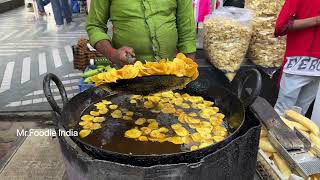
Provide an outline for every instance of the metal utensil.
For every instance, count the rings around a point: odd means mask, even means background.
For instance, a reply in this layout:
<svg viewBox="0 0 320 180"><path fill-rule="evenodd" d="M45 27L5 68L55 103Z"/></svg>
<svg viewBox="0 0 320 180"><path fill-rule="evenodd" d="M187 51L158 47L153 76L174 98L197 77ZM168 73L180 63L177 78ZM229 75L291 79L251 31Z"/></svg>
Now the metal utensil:
<svg viewBox="0 0 320 180"><path fill-rule="evenodd" d="M320 159L317 157L312 157L308 152L310 149L310 141L306 138L301 138L304 136L296 129L294 130L299 138L304 143L305 147L301 149L293 150L289 151L287 150L281 145L272 132L269 132L269 139L271 143L275 148L280 155L287 161L290 167L291 168L297 171L297 173L305 178L310 177L308 176L320 173Z"/></svg>
<svg viewBox="0 0 320 180"><path fill-rule="evenodd" d="M261 179L271 179L278 180L285 179L283 175L282 175L280 171L275 165L261 149L258 151L257 164L257 170L256 170L258 174Z"/></svg>
<svg viewBox="0 0 320 180"><path fill-rule="evenodd" d="M180 89L184 88L188 83L192 81L192 79L187 77L178 77L174 75L154 75L152 76L148 76L138 77L131 79L123 79L119 80L115 83L110 83L101 85L98 87L103 87L108 89L112 91L121 92L129 92L135 94L147 95L149 94L166 91Z"/></svg>

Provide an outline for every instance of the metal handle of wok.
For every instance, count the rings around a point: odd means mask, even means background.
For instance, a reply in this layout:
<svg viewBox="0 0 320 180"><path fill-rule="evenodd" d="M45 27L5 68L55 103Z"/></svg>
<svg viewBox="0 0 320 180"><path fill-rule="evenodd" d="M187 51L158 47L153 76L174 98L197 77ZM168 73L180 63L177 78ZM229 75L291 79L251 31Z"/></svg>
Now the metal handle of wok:
<svg viewBox="0 0 320 180"><path fill-rule="evenodd" d="M43 82L43 87L44 93L46 97L48 102L52 108L54 112L55 112L60 115L62 114L62 110L58 105L53 96L51 86L51 81L53 81L56 85L59 91L63 104L64 105L66 105L68 101L67 93L66 92L63 84L57 76L51 73L49 73L44 77Z"/></svg>
<svg viewBox="0 0 320 180"><path fill-rule="evenodd" d="M262 84L261 75L259 71L255 69L247 69L249 70L245 70L237 74L235 78L232 82L232 85L235 86L235 87L237 91L237 95L242 101L245 107L247 107L253 103L253 102L259 95L261 91ZM245 85L249 82L247 81L252 77L254 77L254 88L253 86L250 90L248 89L247 89Z"/></svg>

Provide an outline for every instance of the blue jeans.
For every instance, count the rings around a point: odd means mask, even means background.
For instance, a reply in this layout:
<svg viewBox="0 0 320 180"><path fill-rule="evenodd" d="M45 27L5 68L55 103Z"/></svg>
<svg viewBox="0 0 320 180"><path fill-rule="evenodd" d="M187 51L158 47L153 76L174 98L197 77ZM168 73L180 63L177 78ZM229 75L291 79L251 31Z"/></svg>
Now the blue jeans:
<svg viewBox="0 0 320 180"><path fill-rule="evenodd" d="M44 6L45 6L50 3L50 0L36 0L39 12L45 12Z"/></svg>
<svg viewBox="0 0 320 180"><path fill-rule="evenodd" d="M55 21L56 21L56 25L62 25L64 24L63 15L64 13L64 16L66 20L67 23L70 23L72 20L72 16L71 9L69 5L68 0L50 0L51 2L52 7L54 15ZM62 13L63 10L63 14Z"/></svg>

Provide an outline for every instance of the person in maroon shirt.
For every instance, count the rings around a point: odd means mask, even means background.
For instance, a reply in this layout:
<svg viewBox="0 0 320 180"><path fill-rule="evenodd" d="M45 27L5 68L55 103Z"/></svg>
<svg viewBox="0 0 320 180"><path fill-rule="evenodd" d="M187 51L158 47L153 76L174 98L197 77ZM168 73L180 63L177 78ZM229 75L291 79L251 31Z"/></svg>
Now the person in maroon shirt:
<svg viewBox="0 0 320 180"><path fill-rule="evenodd" d="M275 32L275 37L287 35L287 43L280 83L280 89L277 102L274 109L281 115L287 110L295 106L302 108L302 114L306 113L310 105L315 98L319 87L320 75L320 0L286 0L286 1L279 15L276 23Z"/></svg>

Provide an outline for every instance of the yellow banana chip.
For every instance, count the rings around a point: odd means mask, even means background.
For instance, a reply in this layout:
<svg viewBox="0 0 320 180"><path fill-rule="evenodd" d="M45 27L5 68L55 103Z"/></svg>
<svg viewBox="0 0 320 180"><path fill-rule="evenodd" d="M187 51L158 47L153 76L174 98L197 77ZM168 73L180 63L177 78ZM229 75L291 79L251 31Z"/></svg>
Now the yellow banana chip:
<svg viewBox="0 0 320 180"><path fill-rule="evenodd" d="M87 129L91 130L93 125L93 123L91 122L89 122L83 126L83 129Z"/></svg>
<svg viewBox="0 0 320 180"><path fill-rule="evenodd" d="M131 111L127 111L129 112L126 112L126 115L131 117L135 114Z"/></svg>
<svg viewBox="0 0 320 180"><path fill-rule="evenodd" d="M90 111L90 115L95 116L99 116L101 114L98 112L94 111Z"/></svg>
<svg viewBox="0 0 320 180"><path fill-rule="evenodd" d="M178 123L176 124L171 125L171 128L174 129L174 130L182 127L182 124Z"/></svg>
<svg viewBox="0 0 320 180"><path fill-rule="evenodd" d="M156 96L147 96L147 99L152 102L156 103L160 101L160 97Z"/></svg>
<svg viewBox="0 0 320 180"><path fill-rule="evenodd" d="M99 114L103 115L108 113L108 109L104 108L106 109L101 109L99 110Z"/></svg>
<svg viewBox="0 0 320 180"><path fill-rule="evenodd" d="M95 117L93 120L93 122L98 123L104 122L106 120L105 117Z"/></svg>
<svg viewBox="0 0 320 180"><path fill-rule="evenodd" d="M152 129L148 127L143 127L141 128L140 128L143 133L147 135L151 133Z"/></svg>
<svg viewBox="0 0 320 180"><path fill-rule="evenodd" d="M131 100L130 101L131 104L136 104L137 102L137 101L133 99Z"/></svg>
<svg viewBox="0 0 320 180"><path fill-rule="evenodd" d="M181 107L185 109L189 109L190 107L191 106L186 103L183 103L182 102Z"/></svg>
<svg viewBox="0 0 320 180"><path fill-rule="evenodd" d="M200 149L197 147L199 146L194 145L192 146L191 146L190 150L193 151Z"/></svg>
<svg viewBox="0 0 320 180"><path fill-rule="evenodd" d="M157 130L161 133L166 133L170 130L166 129L168 128L162 127Z"/></svg>
<svg viewBox="0 0 320 180"><path fill-rule="evenodd" d="M178 53L176 56L176 58L181 59L185 59L187 57L182 53Z"/></svg>
<svg viewBox="0 0 320 180"><path fill-rule="evenodd" d="M147 122L150 123L157 123L156 119L147 119Z"/></svg>
<svg viewBox="0 0 320 180"><path fill-rule="evenodd" d="M201 137L200 133L193 133L191 136L191 138L194 140L192 141L199 142L202 140L202 135Z"/></svg>
<svg viewBox="0 0 320 180"><path fill-rule="evenodd" d="M90 121L83 121L79 122L80 127L81 126L84 126L88 124Z"/></svg>
<svg viewBox="0 0 320 180"><path fill-rule="evenodd" d="M167 107L169 108L164 108L160 111L167 114L174 114L176 111L176 109L172 107L173 108L171 108Z"/></svg>
<svg viewBox="0 0 320 180"><path fill-rule="evenodd" d="M226 131L213 131L214 135L224 137L228 134L227 133Z"/></svg>
<svg viewBox="0 0 320 180"><path fill-rule="evenodd" d="M162 97L171 98L175 97L174 96L174 93L171 91L166 91L168 92L163 92L161 93Z"/></svg>
<svg viewBox="0 0 320 180"><path fill-rule="evenodd" d="M209 101L204 101L203 103L208 107L213 106L215 104L213 102Z"/></svg>
<svg viewBox="0 0 320 180"><path fill-rule="evenodd" d="M197 113L193 112L188 114L190 115L188 116L195 117L197 116Z"/></svg>
<svg viewBox="0 0 320 180"><path fill-rule="evenodd" d="M176 113L175 111L174 115L179 117L180 115L184 114L184 111L181 109L176 109ZM183 123L186 121L182 120L180 120L184 122Z"/></svg>
<svg viewBox="0 0 320 180"><path fill-rule="evenodd" d="M203 140L208 140L212 138L212 135L209 133L200 133L201 136Z"/></svg>
<svg viewBox="0 0 320 180"><path fill-rule="evenodd" d="M202 121L200 124L201 127L206 128L212 128L212 126L210 122L206 121Z"/></svg>
<svg viewBox="0 0 320 180"><path fill-rule="evenodd" d="M189 133L184 127L180 127L175 129L174 128L175 133L179 136L183 136L182 137L189 135Z"/></svg>
<svg viewBox="0 0 320 180"><path fill-rule="evenodd" d="M154 107L153 102L151 101L148 101L144 102L144 107L148 109L150 109Z"/></svg>
<svg viewBox="0 0 320 180"><path fill-rule="evenodd" d="M210 119L211 115L207 112L205 111L201 111L200 113L200 117L204 118L205 119Z"/></svg>
<svg viewBox="0 0 320 180"><path fill-rule="evenodd" d="M148 141L149 140L153 142L160 142L161 143L166 141L166 139L160 139L156 138L148 137Z"/></svg>
<svg viewBox="0 0 320 180"><path fill-rule="evenodd" d="M91 121L95 118L93 116L89 115L85 115L81 117L81 120L86 121Z"/></svg>
<svg viewBox="0 0 320 180"><path fill-rule="evenodd" d="M82 130L79 132L79 136L82 138L84 138L88 136L91 132L91 130Z"/></svg>
<svg viewBox="0 0 320 180"><path fill-rule="evenodd" d="M132 94L131 99L139 100L142 99L142 96L140 95L133 95Z"/></svg>
<svg viewBox="0 0 320 180"><path fill-rule="evenodd" d="M200 149L207 147L211 145L210 143L204 142L205 143L201 143L199 146L199 150Z"/></svg>
<svg viewBox="0 0 320 180"><path fill-rule="evenodd" d="M221 113L217 113L216 116L217 117L220 119L224 119L225 117L225 115Z"/></svg>
<svg viewBox="0 0 320 180"><path fill-rule="evenodd" d="M135 123L137 125L143 125L146 121L146 119L144 118L140 118L136 120Z"/></svg>
<svg viewBox="0 0 320 180"><path fill-rule="evenodd" d="M152 132L151 130L150 136L154 138L161 139L165 139L165 134L162 133L157 130L153 130Z"/></svg>
<svg viewBox="0 0 320 180"><path fill-rule="evenodd" d="M135 128L130 130L129 130L125 132L125 137L135 139L141 136L142 134L142 132Z"/></svg>
<svg viewBox="0 0 320 180"><path fill-rule="evenodd" d="M151 123L147 126L151 129L158 129L158 123L157 122L153 122Z"/></svg>
<svg viewBox="0 0 320 180"><path fill-rule="evenodd" d="M162 111L157 110L153 110L155 109L151 110L152 113L160 113Z"/></svg>
<svg viewBox="0 0 320 180"><path fill-rule="evenodd" d="M108 107L112 110L114 110L118 108L118 105L111 105Z"/></svg>
<svg viewBox="0 0 320 180"><path fill-rule="evenodd" d="M224 140L224 137L220 136L213 136L213 140L216 142L220 142L220 141Z"/></svg>
<svg viewBox="0 0 320 180"><path fill-rule="evenodd" d="M111 101L103 100L102 99L102 103L106 105L111 105L113 103Z"/></svg>
<svg viewBox="0 0 320 180"><path fill-rule="evenodd" d="M199 123L195 124L193 124L189 123L188 126L193 129L195 129L201 127Z"/></svg>
<svg viewBox="0 0 320 180"><path fill-rule="evenodd" d="M106 109L106 106L97 106L97 108L96 106L97 110L102 110Z"/></svg>
<svg viewBox="0 0 320 180"><path fill-rule="evenodd" d="M119 110L115 110L115 111L111 113L111 116L116 119L122 118L122 112Z"/></svg>
<svg viewBox="0 0 320 180"><path fill-rule="evenodd" d="M181 137L168 137L166 140L169 142L176 144L183 144L183 141Z"/></svg>
<svg viewBox="0 0 320 180"><path fill-rule="evenodd" d="M208 107L204 104L198 104L198 109L204 109Z"/></svg>
<svg viewBox="0 0 320 180"><path fill-rule="evenodd" d="M194 141L193 140L191 137L192 136L185 136L181 138L183 139L181 140L185 143L183 144L189 144Z"/></svg>
<svg viewBox="0 0 320 180"><path fill-rule="evenodd" d="M187 124L188 123L193 124L197 124L201 122L200 119L189 117L186 119Z"/></svg>
<svg viewBox="0 0 320 180"><path fill-rule="evenodd" d="M122 118L125 120L132 120L132 117L128 116L123 116Z"/></svg>
<svg viewBox="0 0 320 180"><path fill-rule="evenodd" d="M145 136L141 136L137 139L140 141L145 141L143 142L148 141L148 138Z"/></svg>
<svg viewBox="0 0 320 180"><path fill-rule="evenodd" d="M102 128L101 125L102 124L97 123L93 123L91 127L91 130L96 130Z"/></svg>
<svg viewBox="0 0 320 180"><path fill-rule="evenodd" d="M197 130L196 131L201 134L210 134L211 133L211 129L210 128L200 127L195 129Z"/></svg>

